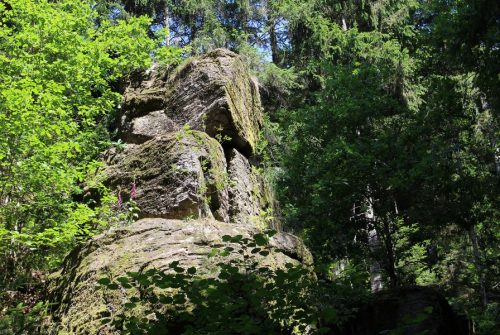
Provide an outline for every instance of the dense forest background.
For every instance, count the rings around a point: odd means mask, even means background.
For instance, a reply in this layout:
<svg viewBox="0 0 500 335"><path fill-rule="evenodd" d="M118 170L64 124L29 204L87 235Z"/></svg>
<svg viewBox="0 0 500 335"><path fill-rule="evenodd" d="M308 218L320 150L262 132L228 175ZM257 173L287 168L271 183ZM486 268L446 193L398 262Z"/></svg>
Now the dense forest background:
<svg viewBox="0 0 500 335"><path fill-rule="evenodd" d="M101 152L119 144L113 127L128 76L156 62L168 68L184 62L188 58L223 46L239 53L259 80L267 114L259 149L261 171L274 187L280 205L265 216L279 218L283 228L301 236L314 254L318 276L331 285L342 282L354 296L377 290L415 284L440 288L455 308L466 311L475 321L478 334L494 334L499 324L500 160L500 3L495 0L162 0L87 1L71 0L0 0L0 289L0 325L11 329L17 321L26 324L36 319L46 275L60 265L66 252L117 222L133 220L133 214L116 208L117 196L105 187L99 171ZM99 189L99 203L86 195L88 189Z"/></svg>

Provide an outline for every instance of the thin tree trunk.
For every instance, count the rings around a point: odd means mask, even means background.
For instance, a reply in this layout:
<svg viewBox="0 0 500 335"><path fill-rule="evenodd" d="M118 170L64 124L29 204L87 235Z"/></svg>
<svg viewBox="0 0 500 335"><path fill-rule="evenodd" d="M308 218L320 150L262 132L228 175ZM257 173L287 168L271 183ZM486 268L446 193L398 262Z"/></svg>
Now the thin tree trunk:
<svg viewBox="0 0 500 335"><path fill-rule="evenodd" d="M272 62L277 65L280 63L280 59L279 54L278 45L275 27L275 22L274 18L269 18L268 23L270 38L270 43L272 58Z"/></svg>
<svg viewBox="0 0 500 335"><path fill-rule="evenodd" d="M373 199L369 198L367 202L368 207L365 216L368 222L367 228L368 232L368 246L372 254L376 255L380 248L380 243L377 231L375 227L375 215L373 205ZM371 291L375 293L381 291L383 288L383 283L382 279L381 266L375 255L372 260L370 267L370 279Z"/></svg>
<svg viewBox="0 0 500 335"><path fill-rule="evenodd" d="M489 138L490 144L493 150L493 160L495 167L496 176L500 176L500 148L498 145L498 139L495 124L495 122L492 122L485 131L488 138ZM489 109L489 104L485 96L480 96L481 106L481 113Z"/></svg>
<svg viewBox="0 0 500 335"><path fill-rule="evenodd" d="M471 241L473 252L473 258L476 269L479 275L479 284L480 288L481 300L484 307L488 304L488 299L486 289L485 276L484 271L482 266L481 257L479 246L478 239L474 226L473 226L468 230L469 237Z"/></svg>
<svg viewBox="0 0 500 335"><path fill-rule="evenodd" d="M390 280L389 283L392 288L398 286L398 278L396 272L395 261L394 246L390 229L390 222L384 220L383 225L383 239L386 251L387 261L387 267L386 265L387 274Z"/></svg>
<svg viewBox="0 0 500 335"><path fill-rule="evenodd" d="M491 146L493 149L493 159L495 166L495 171L497 176L500 176L500 148L497 143L497 138L494 129L493 129L489 132L491 133L489 137L491 138L490 143L491 141Z"/></svg>
<svg viewBox="0 0 500 335"><path fill-rule="evenodd" d="M165 31L165 44L166 46L170 46L170 35L169 22L170 18L168 6L166 5L165 4L164 13L164 23L163 23Z"/></svg>
<svg viewBox="0 0 500 335"><path fill-rule="evenodd" d="M381 291L383 288L383 283L380 263L377 259L373 258L370 267L370 280L371 290L373 293ZM369 230L368 235L368 242L370 250L375 253L378 248L380 244L376 230L374 228Z"/></svg>

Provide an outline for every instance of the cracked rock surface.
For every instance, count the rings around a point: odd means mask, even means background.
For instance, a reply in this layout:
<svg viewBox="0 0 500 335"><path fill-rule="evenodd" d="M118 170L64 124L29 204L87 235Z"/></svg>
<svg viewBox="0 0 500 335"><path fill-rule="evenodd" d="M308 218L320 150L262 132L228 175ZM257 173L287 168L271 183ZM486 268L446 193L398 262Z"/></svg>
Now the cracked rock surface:
<svg viewBox="0 0 500 335"><path fill-rule="evenodd" d="M191 129L203 131L213 137L218 135L230 138L231 145L247 155L253 152L258 139L259 129L262 123L262 108L256 80L250 76L248 70L239 56L231 51L223 49L216 49L201 57L192 59L169 75L156 66L145 74L143 80L130 86L125 93L123 106L124 112L120 124L120 133L125 141L131 143L141 143L162 133L177 130L188 124Z"/></svg>
<svg viewBox="0 0 500 335"><path fill-rule="evenodd" d="M155 65L127 88L124 96L123 111L119 126L119 132L126 149L108 156L107 164L108 184L113 188L121 191L126 200L132 184L135 180L137 188L137 201L140 211L140 217L156 217L177 219L211 217L221 221L253 225L266 223L262 217L273 205L269 190L261 177L256 174L249 161L254 151L262 121L262 108L257 84L238 55L225 49L217 49L203 56L189 60L174 71L163 70Z"/></svg>
<svg viewBox="0 0 500 335"><path fill-rule="evenodd" d="M195 131L180 131L159 136L140 145L127 146L125 150L110 158L106 172L108 177L108 183L115 189L121 189L125 200L129 198L130 186L135 180L137 191L135 200L140 210L140 217L174 218L181 219L197 217L212 217L225 222L229 221L229 206L228 191L226 185L226 162L222 147L216 140L201 132Z"/></svg>

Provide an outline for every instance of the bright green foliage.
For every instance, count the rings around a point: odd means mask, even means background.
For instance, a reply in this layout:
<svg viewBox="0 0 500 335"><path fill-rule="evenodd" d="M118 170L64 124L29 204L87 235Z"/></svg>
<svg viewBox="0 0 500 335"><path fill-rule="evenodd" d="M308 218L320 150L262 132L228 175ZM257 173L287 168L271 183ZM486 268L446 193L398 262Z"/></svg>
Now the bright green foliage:
<svg viewBox="0 0 500 335"><path fill-rule="evenodd" d="M34 306L26 305L21 302L7 311L6 315L0 318L0 332L7 335L14 334L37 334L40 323L47 314L48 305L43 302L37 302Z"/></svg>
<svg viewBox="0 0 500 335"><path fill-rule="evenodd" d="M0 222L1 286L8 285L17 272L16 285L22 285L33 269L56 265L66 251L74 245L78 238L90 235L97 229L107 224L114 198L101 186L99 164L93 161L109 144L105 120L122 98L113 88L123 76L135 69L145 68L151 64L151 55L156 49L157 43L146 36L150 20L144 17L133 18L127 21L101 20L97 26L96 15L89 3L73 0L65 0L54 2L43 0L11 0L0 3ZM82 196L82 187L100 192L100 203L73 201Z"/></svg>

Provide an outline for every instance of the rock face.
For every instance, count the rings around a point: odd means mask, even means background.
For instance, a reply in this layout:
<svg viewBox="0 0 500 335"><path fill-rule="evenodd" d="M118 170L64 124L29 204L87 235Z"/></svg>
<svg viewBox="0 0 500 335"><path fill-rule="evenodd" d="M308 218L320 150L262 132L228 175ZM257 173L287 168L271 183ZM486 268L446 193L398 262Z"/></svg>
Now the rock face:
<svg viewBox="0 0 500 335"><path fill-rule="evenodd" d="M227 186L227 165L221 145L214 139L204 133L196 131L178 131L156 137L140 145L130 145L122 152L113 156L109 161L107 172L109 183L113 188L123 190L124 195L129 198L130 185L135 181L137 192L135 199L140 209L140 217L153 217L185 219L191 217L212 217L225 222L229 222L229 202Z"/></svg>
<svg viewBox="0 0 500 335"><path fill-rule="evenodd" d="M119 126L119 132L126 148L123 152L110 152L106 170L112 187L121 191L127 200L132 183L136 183L138 204L141 217L183 218L190 217L213 217L221 221L242 224L263 224L262 216L272 205L268 190L262 179L254 172L248 159L252 155L257 141L262 120L262 109L256 82L249 74L239 56L227 50L217 49L200 58L191 60L172 73L154 67L127 88L124 96L123 111Z"/></svg>
<svg viewBox="0 0 500 335"><path fill-rule="evenodd" d="M191 129L203 131L212 137L219 135L230 139L231 146L248 156L252 153L258 139L259 129L262 122L262 109L258 87L254 79L250 77L244 64L236 54L224 49L217 49L198 59L191 60L169 77L156 67L149 71L143 80L128 88L126 92L123 107L125 111L120 124L120 132L125 141L132 143L141 143L158 135L179 129L188 124Z"/></svg>
<svg viewBox="0 0 500 335"><path fill-rule="evenodd" d="M66 259L62 270L52 275L50 296L54 305L50 333L63 334L110 334L109 329L105 331L100 320L120 312L130 292L119 290L112 292L98 289L97 280L105 276L119 277L128 272L140 272L153 268L165 271L171 262L178 260L183 267L195 266L199 273L208 273L213 266L207 257L213 247L220 246L224 235L251 237L267 226L267 221L262 219L262 213L268 213L271 206L270 192L250 162L258 138L261 121L261 104L256 84L237 55L227 50L216 50L200 58L192 60L171 75L155 67L144 75L142 80L133 84L126 90L118 132L125 144L122 150L112 149L106 155L107 184L120 194L125 203L132 197L139 208L140 220L130 225L122 225L94 238L82 247L73 251ZM253 256L259 264L281 269L287 263L312 264L312 258L299 238L287 233L279 233L269 242L278 249L264 256L257 254Z"/></svg>
<svg viewBox="0 0 500 335"><path fill-rule="evenodd" d="M271 208L268 191L264 182L257 173L254 172L252 167L246 158L235 149L232 149L229 156L229 163L228 172L231 183L228 191L230 199L230 204L229 213L233 222L243 224L248 222L259 225L265 224L265 218L262 217L267 213L261 211L266 208Z"/></svg>

